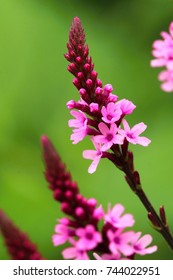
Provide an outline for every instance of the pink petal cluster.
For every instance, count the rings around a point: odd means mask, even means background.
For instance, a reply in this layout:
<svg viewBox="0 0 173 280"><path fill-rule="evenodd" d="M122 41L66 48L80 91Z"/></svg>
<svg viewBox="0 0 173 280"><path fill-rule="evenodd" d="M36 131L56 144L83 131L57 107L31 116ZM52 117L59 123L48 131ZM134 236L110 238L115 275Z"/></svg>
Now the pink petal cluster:
<svg viewBox="0 0 173 280"><path fill-rule="evenodd" d="M101 214L98 220L99 221L103 220L103 226L99 231L97 226L93 224L88 224L82 227L77 225L77 223L72 224L69 220L64 218L58 221L61 223L55 226L56 235L55 233L52 239L55 246L61 245L66 242L70 243L70 247L66 248L62 251L62 254L65 259L88 260L89 258L89 252L93 252L94 258L98 260L111 260L130 259L134 259L135 255L137 254L141 255L150 254L157 250L157 246L148 247L152 241L152 237L148 234L141 237L141 232L135 232L132 230L127 230L127 227L133 226L135 221L132 214L123 214L124 208L121 204L117 204L111 209L110 205L108 208L108 212L106 213L103 212L102 208L97 208ZM91 200L91 204L95 205L95 201Z"/></svg>
<svg viewBox="0 0 173 280"><path fill-rule="evenodd" d="M139 136L145 130L147 126L142 122L138 124L137 124L130 129L130 128L126 120L124 119L122 122L124 127L124 131L123 129L119 129L119 133L127 139L127 141L133 144L139 144L143 146L147 146L149 145L151 141L148 138Z"/></svg>
<svg viewBox="0 0 173 280"><path fill-rule="evenodd" d="M83 112L79 110L80 111L71 110L70 114L76 118L74 119L70 119L68 123L69 127L73 127L76 129L73 129L73 134L71 136L71 140L73 140L73 144L75 144L84 139L84 138L87 134L87 118Z"/></svg>
<svg viewBox="0 0 173 280"><path fill-rule="evenodd" d="M161 87L164 91L168 92L172 92L173 90L173 23L172 21L169 27L169 33L164 31L165 32L161 32L161 35L162 39L154 41L153 45L153 49L152 53L155 58L156 59L151 60L151 66L154 67L165 67L166 69L161 72L158 77L158 78L162 83Z"/></svg>
<svg viewBox="0 0 173 280"><path fill-rule="evenodd" d="M67 107L71 110L71 114L76 118L69 120L69 127L74 127L73 132L71 136L71 140L73 140L73 145L79 142L85 138L88 134L96 150L86 150L82 153L84 158L92 160L92 162L88 170L89 173L94 173L96 170L100 160L103 157L107 157L104 152L111 150L113 146L118 145L124 145L125 138L128 143L137 144L144 146L148 146L151 141L147 138L139 135L145 130L147 126L142 122L133 126L131 129L128 123L124 118L127 115L131 114L136 107L130 100L124 99L117 101L118 97L111 93L112 88L113 87L109 84L104 87L104 89L97 87L96 90L97 97L104 94L104 101L105 105L94 102L87 104L81 97L79 102L72 101L72 100L67 103ZM121 122L123 125L124 129L121 128ZM111 98L111 102L109 102L109 98Z"/></svg>

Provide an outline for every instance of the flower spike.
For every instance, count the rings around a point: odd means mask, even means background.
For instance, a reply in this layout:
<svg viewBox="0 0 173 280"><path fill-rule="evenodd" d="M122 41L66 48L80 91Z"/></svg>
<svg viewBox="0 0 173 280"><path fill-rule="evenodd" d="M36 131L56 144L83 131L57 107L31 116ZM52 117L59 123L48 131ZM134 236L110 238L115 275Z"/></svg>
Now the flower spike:
<svg viewBox="0 0 173 280"><path fill-rule="evenodd" d="M0 210L0 232L4 238L5 244L9 253L9 254L13 260L42 260L44 259L38 251L35 244L32 243L29 239L27 235L18 229L10 219L5 213L3 210Z"/></svg>

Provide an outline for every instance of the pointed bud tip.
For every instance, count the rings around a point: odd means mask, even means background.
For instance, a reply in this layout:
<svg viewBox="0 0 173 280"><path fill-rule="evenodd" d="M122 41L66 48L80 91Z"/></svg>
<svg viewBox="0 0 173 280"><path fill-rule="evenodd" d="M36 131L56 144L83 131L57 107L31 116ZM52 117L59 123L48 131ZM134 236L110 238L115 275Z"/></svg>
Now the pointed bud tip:
<svg viewBox="0 0 173 280"><path fill-rule="evenodd" d="M82 26L81 21L79 17L74 17L71 25L72 30L75 30L77 28L82 29Z"/></svg>
<svg viewBox="0 0 173 280"><path fill-rule="evenodd" d="M42 146L44 147L50 144L50 140L49 139L46 135L42 135L40 139L41 141Z"/></svg>

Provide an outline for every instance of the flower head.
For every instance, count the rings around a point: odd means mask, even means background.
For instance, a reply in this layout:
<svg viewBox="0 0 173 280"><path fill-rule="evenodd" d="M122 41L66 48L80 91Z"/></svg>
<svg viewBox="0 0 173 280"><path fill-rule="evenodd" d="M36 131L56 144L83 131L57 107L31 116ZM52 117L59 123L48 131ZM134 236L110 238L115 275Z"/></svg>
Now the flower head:
<svg viewBox="0 0 173 280"><path fill-rule="evenodd" d="M123 205L119 204L116 204L112 209L108 208L108 212L109 213L105 214L105 221L109 223L115 228L124 228L128 227L133 226L135 221L134 220L133 216L130 214L125 214L122 216L123 211L124 213L124 209Z"/></svg>
<svg viewBox="0 0 173 280"><path fill-rule="evenodd" d="M102 134L103 135L97 135L94 137L94 141L97 143L103 144L102 148L100 149L103 151L109 150L113 144L123 144L123 137L119 134L118 133L118 129L115 123L111 123L110 128L104 123L102 122L98 125L99 129Z"/></svg>
<svg viewBox="0 0 173 280"><path fill-rule="evenodd" d="M173 23L172 21L169 27L169 33L167 32L161 32L161 35L162 39L154 41L152 55L153 55L155 59L151 60L151 66L154 67L165 67L166 69L159 74L158 79L163 82L161 86L162 89L167 92L172 92L173 90Z"/></svg>
<svg viewBox="0 0 173 280"><path fill-rule="evenodd" d="M133 246L133 248L134 252L140 255L150 254L156 251L157 251L157 246L146 247L152 242L152 238L151 235L147 234L142 237L139 236L141 236L141 232L136 232L138 233L134 233L131 237L131 243Z"/></svg>
<svg viewBox="0 0 173 280"><path fill-rule="evenodd" d="M161 84L161 88L166 92L172 92L173 90L173 70L165 70L161 72L158 77L160 81L164 82Z"/></svg>
<svg viewBox="0 0 173 280"><path fill-rule="evenodd" d="M109 244L109 248L111 252L115 255L121 253L126 256L129 256L133 254L133 248L131 244L130 243L131 239L133 235L133 231L123 232L122 229L119 229L115 231L109 230L108 229L107 235L110 243Z"/></svg>
<svg viewBox="0 0 173 280"><path fill-rule="evenodd" d="M73 134L71 136L71 140L73 140L73 144L75 144L79 142L84 139L84 138L87 134L87 128L88 130L87 123L87 118L85 114L82 111L78 110L80 111L71 110L71 115L72 115L76 118L74 119L70 119L68 123L69 127L74 127Z"/></svg>
<svg viewBox="0 0 173 280"><path fill-rule="evenodd" d="M162 40L156 40L153 44L153 49L152 53L155 58L155 59L151 61L151 66L154 67L160 67L164 66L168 68L169 70L173 70L173 23L172 21L169 27L169 33L165 32L161 32Z"/></svg>
<svg viewBox="0 0 173 280"><path fill-rule="evenodd" d="M96 247L98 243L99 243L103 240L102 239L100 232L96 231L93 225L88 225L84 228L78 228L76 231L76 236L79 237L79 240L77 241L78 247L79 248L86 250L90 250Z"/></svg>
<svg viewBox="0 0 173 280"><path fill-rule="evenodd" d="M121 111L123 116L127 115L132 113L136 107L132 102L126 99L121 99L123 100L120 100L115 104L116 108L120 108Z"/></svg>
<svg viewBox="0 0 173 280"><path fill-rule="evenodd" d="M130 129L130 128L126 120L124 119L122 122L124 127L124 131L123 129L119 129L119 133L127 139L127 141L133 144L139 144L143 146L147 146L149 145L151 141L148 138L139 136L145 130L147 126L142 122L138 124L137 124Z"/></svg>
<svg viewBox="0 0 173 280"><path fill-rule="evenodd" d="M122 112L119 108L117 108L114 102L111 102L107 104L107 107L103 106L101 112L103 117L102 118L103 121L110 124L110 123L114 123L116 121L120 119Z"/></svg>

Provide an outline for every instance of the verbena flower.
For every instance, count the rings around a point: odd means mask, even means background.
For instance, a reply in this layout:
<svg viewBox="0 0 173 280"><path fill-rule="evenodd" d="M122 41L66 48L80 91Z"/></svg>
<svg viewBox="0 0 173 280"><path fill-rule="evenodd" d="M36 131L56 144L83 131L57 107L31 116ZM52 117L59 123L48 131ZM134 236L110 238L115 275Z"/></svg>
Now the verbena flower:
<svg viewBox="0 0 173 280"><path fill-rule="evenodd" d="M156 251L157 250L157 246L153 246L146 248L152 241L152 236L147 234L140 238L141 234L141 232L136 232L138 233L133 233L131 240L133 248L133 249L137 254L141 255L150 254Z"/></svg>
<svg viewBox="0 0 173 280"><path fill-rule="evenodd" d="M133 144L139 144L143 146L147 146L149 145L151 141L148 138L139 136L145 130L147 126L142 122L138 124L137 124L130 129L129 125L125 119L122 122L124 127L124 131L123 129L119 129L119 133L126 138L127 141Z"/></svg>
<svg viewBox="0 0 173 280"><path fill-rule="evenodd" d="M105 123L113 123L118 120L119 120L122 114L122 112L119 107L118 109L115 104L116 103L111 102L109 103L108 103L107 107L103 106L101 110L102 116L103 116L102 119Z"/></svg>
<svg viewBox="0 0 173 280"><path fill-rule="evenodd" d="M117 204L111 209L109 205L108 210L104 218L106 222L110 223L114 228L124 228L133 226L135 222L133 216L130 214L125 214L122 216L123 211L124 213L124 208L121 204Z"/></svg>
<svg viewBox="0 0 173 280"><path fill-rule="evenodd" d="M152 55L153 55L155 59L151 60L151 66L154 67L165 67L166 69L159 74L158 79L163 82L161 86L161 87L164 91L169 92L173 91L173 23L172 21L169 27L169 33L167 32L161 32L161 35L162 39L154 41Z"/></svg>
<svg viewBox="0 0 173 280"><path fill-rule="evenodd" d="M113 154L122 146L122 151L127 148L127 142L147 146L150 142L147 138L139 137L139 125L135 135L134 132L136 126L127 132L131 133L131 137L127 137L127 133L123 132L119 133L120 126L123 121L125 116L131 114L136 107L132 102L126 99L122 99L118 100L118 96L112 93L113 89L112 85L110 84L103 86L102 81L98 78L98 74L94 69L94 65L90 56L89 58L89 49L85 42L85 34L81 24L80 19L76 17L72 23L69 35L69 40L67 45L68 53L64 56L70 63L67 70L74 75L73 83L77 89L80 96L80 102L73 101L67 102L67 108L71 110L71 114L75 116L76 120L69 120L69 127L75 127L71 136L71 140L73 140L73 145L84 139L87 135L92 136L91 139L94 145L98 144L96 148L96 152L92 152L89 150L83 152L83 157L94 160L88 170L92 174L96 169L101 158L108 158L117 162ZM132 142L132 133L136 136L134 138ZM142 131L142 122L140 128ZM110 153L111 149L114 153ZM126 141L123 140L126 136ZM100 153L102 152L108 152L106 153Z"/></svg>
<svg viewBox="0 0 173 280"><path fill-rule="evenodd" d="M103 144L101 148L102 151L106 151L110 149L113 144L123 144L123 137L119 134L117 133L119 132L118 129L117 125L115 123L111 123L110 128L104 123L102 122L100 123L99 123L98 127L102 135L98 135L94 137L94 141L99 144Z"/></svg>

